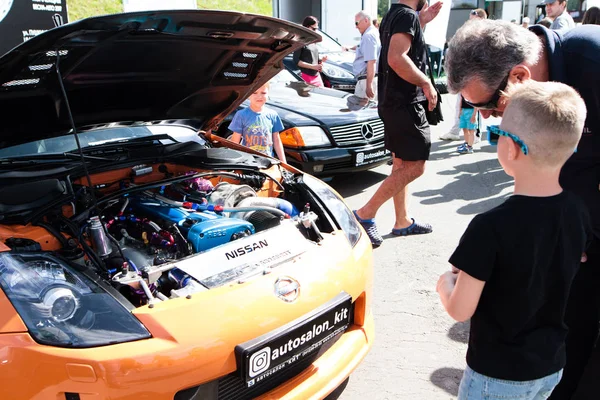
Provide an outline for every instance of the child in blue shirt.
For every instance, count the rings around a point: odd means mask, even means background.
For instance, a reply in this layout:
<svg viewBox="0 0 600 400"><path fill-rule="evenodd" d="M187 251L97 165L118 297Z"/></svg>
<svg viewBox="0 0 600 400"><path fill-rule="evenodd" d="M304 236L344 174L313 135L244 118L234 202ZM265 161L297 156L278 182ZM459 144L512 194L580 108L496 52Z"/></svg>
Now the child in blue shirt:
<svg viewBox="0 0 600 400"><path fill-rule="evenodd" d="M240 143L247 147L273 157L275 152L280 160L285 163L286 159L282 143L279 134L284 128L281 120L276 112L264 106L268 98L269 84L267 83L257 90L249 97L250 105L248 108L238 111L235 115L229 127L233 133L231 140L236 143Z"/></svg>

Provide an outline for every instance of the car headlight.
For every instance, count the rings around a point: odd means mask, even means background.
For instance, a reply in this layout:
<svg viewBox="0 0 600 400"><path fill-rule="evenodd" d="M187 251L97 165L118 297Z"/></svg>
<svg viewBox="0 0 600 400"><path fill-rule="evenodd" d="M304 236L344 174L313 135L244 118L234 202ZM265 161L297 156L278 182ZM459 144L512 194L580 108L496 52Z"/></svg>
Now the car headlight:
<svg viewBox="0 0 600 400"><path fill-rule="evenodd" d="M361 232L358 222L351 211L339 195L335 191L322 181L310 175L304 174L303 179L304 183L323 201L328 210L339 225L340 229L342 229L352 247L354 247L360 238Z"/></svg>
<svg viewBox="0 0 600 400"><path fill-rule="evenodd" d="M325 145L330 145L331 143L324 130L317 126L304 126L300 127L296 127L285 130L280 133L280 137L284 146L293 148L302 147L320 146Z"/></svg>
<svg viewBox="0 0 600 400"><path fill-rule="evenodd" d="M342 68L326 63L322 63L322 71L326 76L334 78L343 79L355 79L354 75L348 71Z"/></svg>
<svg viewBox="0 0 600 400"><path fill-rule="evenodd" d="M91 347L119 343L148 338L151 336L144 326L123 306L113 297L90 279L80 274L60 260L48 254L42 253L0 253L0 285L24 322L33 338L41 344L64 347Z"/></svg>

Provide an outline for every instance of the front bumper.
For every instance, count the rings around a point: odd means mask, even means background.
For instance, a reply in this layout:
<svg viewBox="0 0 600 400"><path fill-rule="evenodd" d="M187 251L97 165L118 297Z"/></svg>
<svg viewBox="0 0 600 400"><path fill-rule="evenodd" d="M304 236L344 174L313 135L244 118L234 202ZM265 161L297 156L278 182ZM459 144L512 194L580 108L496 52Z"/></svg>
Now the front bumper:
<svg viewBox="0 0 600 400"><path fill-rule="evenodd" d="M275 389L258 398L262 400L271 399L299 400L310 399L322 399L337 388L356 368L372 347L374 336L374 327L373 316L370 311L363 327L354 327L349 330L324 354L309 367L292 380L288 381Z"/></svg>
<svg viewBox="0 0 600 400"><path fill-rule="evenodd" d="M243 283L219 288L184 298L158 303L153 308L141 307L133 312L152 333L151 339L86 349L59 348L36 344L27 332L10 332L0 335L0 399L22 400L213 400L246 399L251 397L297 399L324 397L342 383L368 352L372 344L373 318L369 310L372 293L372 249L365 234L351 250L343 232L328 235L316 251L306 253L295 262L282 265L278 271ZM350 294L354 303L354 321L338 340L302 368L252 396L231 382L231 377L240 381L234 349L236 345L276 329L316 308L343 291ZM285 303L273 295L273 283L281 274L294 276L302 286L302 296L295 303ZM1 301L4 294L0 292L1 315L15 313L6 302ZM194 392L201 389L199 398Z"/></svg>
<svg viewBox="0 0 600 400"><path fill-rule="evenodd" d="M356 172L371 169L386 163L392 159L392 154L385 149L383 141L374 145L350 147L345 148L337 147L307 150L285 149L287 160L289 164L305 172L315 176L324 176L352 172Z"/></svg>
<svg viewBox="0 0 600 400"><path fill-rule="evenodd" d="M315 360L311 363L303 366L301 372L294 374L288 379L273 389L261 395L256 396L243 385L235 373L212 382L183 390L176 394L175 400L183 400L244 399L253 398L261 400L274 400L278 399L289 400L323 399L345 381L361 362L372 347L374 332L373 314L369 312L363 326L352 326L331 346L326 346L326 350Z"/></svg>

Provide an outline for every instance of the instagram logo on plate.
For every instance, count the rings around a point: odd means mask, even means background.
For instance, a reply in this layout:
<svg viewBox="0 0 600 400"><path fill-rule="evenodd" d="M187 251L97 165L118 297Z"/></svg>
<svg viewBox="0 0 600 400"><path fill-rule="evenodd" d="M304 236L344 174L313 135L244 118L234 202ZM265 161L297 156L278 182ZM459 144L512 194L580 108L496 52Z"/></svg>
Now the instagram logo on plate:
<svg viewBox="0 0 600 400"><path fill-rule="evenodd" d="M271 359L271 351L270 347L266 347L256 352L250 357L249 364L249 376L252 378L264 372L269 368Z"/></svg>

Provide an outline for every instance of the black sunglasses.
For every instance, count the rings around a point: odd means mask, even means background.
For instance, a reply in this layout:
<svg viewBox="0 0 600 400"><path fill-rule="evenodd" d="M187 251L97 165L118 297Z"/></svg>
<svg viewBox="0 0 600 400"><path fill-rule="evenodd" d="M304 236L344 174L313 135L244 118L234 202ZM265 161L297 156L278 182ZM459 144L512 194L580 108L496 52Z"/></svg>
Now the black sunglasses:
<svg viewBox="0 0 600 400"><path fill-rule="evenodd" d="M471 10L470 13L472 15L477 15L477 11L473 10Z"/></svg>
<svg viewBox="0 0 600 400"><path fill-rule="evenodd" d="M510 72L503 80L500 85L495 92L491 99L486 102L478 103L473 103L463 98L466 104L475 108L482 110L494 110L498 108L498 102L500 99L502 93L506 88L510 74Z"/></svg>
<svg viewBox="0 0 600 400"><path fill-rule="evenodd" d="M355 21L355 26L358 26L360 22L361 21Z"/></svg>

